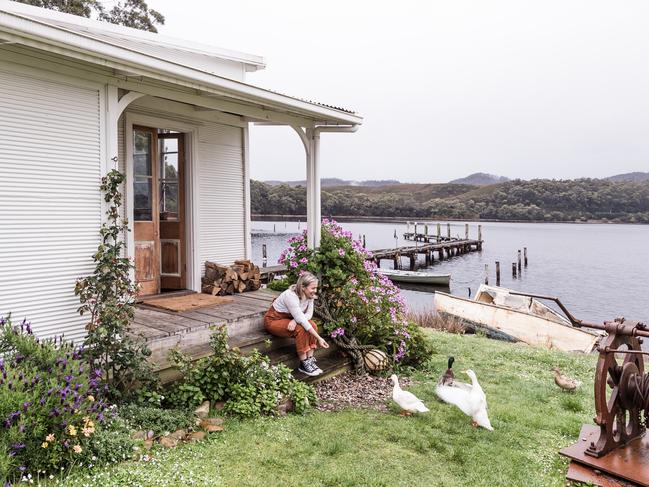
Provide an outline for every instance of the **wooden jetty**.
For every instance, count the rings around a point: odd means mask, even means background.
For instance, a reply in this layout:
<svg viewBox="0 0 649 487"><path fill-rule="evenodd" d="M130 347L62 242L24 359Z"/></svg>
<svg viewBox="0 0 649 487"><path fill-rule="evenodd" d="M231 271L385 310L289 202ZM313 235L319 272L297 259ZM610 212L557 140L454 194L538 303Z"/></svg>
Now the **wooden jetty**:
<svg viewBox="0 0 649 487"><path fill-rule="evenodd" d="M419 255L423 255L426 267L430 266L435 260L435 252L439 261L451 257L482 250L483 240L463 239L454 239L452 238L439 241L432 241L418 245L376 250L372 251L372 259L380 268L380 261L385 259L393 261L395 269L402 269L401 258L405 257L409 258L410 264L409 266L410 270L416 270Z"/></svg>

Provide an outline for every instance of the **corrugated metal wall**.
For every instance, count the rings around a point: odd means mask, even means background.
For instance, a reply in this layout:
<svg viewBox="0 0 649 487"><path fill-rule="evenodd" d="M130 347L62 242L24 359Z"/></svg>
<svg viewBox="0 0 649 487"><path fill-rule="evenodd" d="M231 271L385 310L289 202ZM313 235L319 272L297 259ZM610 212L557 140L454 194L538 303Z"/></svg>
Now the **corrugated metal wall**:
<svg viewBox="0 0 649 487"><path fill-rule="evenodd" d="M93 272L92 255L98 249L101 208L99 186L101 166L100 141L100 94L95 90L14 74L0 70L0 316L12 312L14 320L29 319L39 336L46 337L64 332L67 338L76 339L83 337L86 320L76 312L79 302L73 291L76 279Z"/></svg>
<svg viewBox="0 0 649 487"><path fill-rule="evenodd" d="M245 256L244 211L243 139L243 132L241 128L217 124L207 124L199 128L198 154L199 208L199 262L202 274L204 270L204 261L209 260L227 265Z"/></svg>

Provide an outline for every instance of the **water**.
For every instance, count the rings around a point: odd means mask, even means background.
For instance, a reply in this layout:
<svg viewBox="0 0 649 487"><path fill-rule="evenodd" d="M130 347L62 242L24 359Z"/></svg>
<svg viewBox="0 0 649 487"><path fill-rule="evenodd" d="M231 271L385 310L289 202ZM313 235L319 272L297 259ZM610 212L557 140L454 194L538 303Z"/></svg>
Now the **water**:
<svg viewBox="0 0 649 487"><path fill-rule="evenodd" d="M485 276L485 263L489 266L489 283L495 285L495 261L501 262L501 286L521 291L558 296L576 318L588 321L599 322L620 316L649 323L649 298L647 291L649 280L649 225L517 223L483 222L482 236L485 243L481 252L474 252L433 264L431 272L452 274L450 293L461 296L473 295ZM254 262L262 264L261 245L267 243L268 265L275 265L280 252L285 248L287 239L305 228L305 222L255 222L251 223L253 230L252 246ZM399 245L414 245L402 239L407 225L394 223L342 223L343 228L352 232L355 238L364 233L368 249L395 247L394 231L397 231ZM404 290L403 294L412 310L432 309L432 295L428 292ZM516 280L512 278L511 263L517 261L517 250L527 246L529 265ZM451 236L465 237L464 223L456 222L451 224ZM477 223L470 223L470 238L477 238ZM436 233L436 225L429 225L429 233ZM382 267L392 266L390 261L382 261ZM446 235L446 223L442 227L442 235ZM417 229L423 232L423 224Z"/></svg>

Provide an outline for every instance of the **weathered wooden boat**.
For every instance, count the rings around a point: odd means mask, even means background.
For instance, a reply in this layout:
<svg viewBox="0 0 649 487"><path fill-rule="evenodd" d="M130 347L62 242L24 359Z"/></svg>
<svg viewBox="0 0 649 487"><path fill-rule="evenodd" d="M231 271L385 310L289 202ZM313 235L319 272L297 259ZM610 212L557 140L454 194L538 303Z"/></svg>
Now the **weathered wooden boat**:
<svg viewBox="0 0 649 487"><path fill-rule="evenodd" d="M513 341L521 341L531 345L568 351L592 352L602 335L599 331L576 327L572 325L580 321L574 319L557 299L548 297L516 292L505 288L485 285L479 287L474 300L436 291L434 299L436 311L442 316L458 319L470 328L480 329L486 332L488 336ZM550 307L544 304L536 298L552 299L557 302L571 319L566 318Z"/></svg>
<svg viewBox="0 0 649 487"><path fill-rule="evenodd" d="M429 284L443 286L448 286L450 282L450 274L435 274L423 272L389 269L384 269L380 268L379 272L388 277L393 281L420 284Z"/></svg>

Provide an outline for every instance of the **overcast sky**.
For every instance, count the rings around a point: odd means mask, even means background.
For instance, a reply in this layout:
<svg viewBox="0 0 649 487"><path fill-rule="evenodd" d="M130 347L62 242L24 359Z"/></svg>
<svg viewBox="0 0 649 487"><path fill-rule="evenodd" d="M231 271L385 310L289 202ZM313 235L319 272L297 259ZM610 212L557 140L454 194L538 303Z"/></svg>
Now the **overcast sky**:
<svg viewBox="0 0 649 487"><path fill-rule="evenodd" d="M617 173L649 170L649 2L642 0L609 1L525 0L368 1L330 0L319 2L272 0L209 1L205 0L148 0L148 5L166 15L166 25L158 29L165 34L264 56L268 68L247 75L250 83L297 96L355 110L364 117L364 124L356 134L323 134L321 176L356 180L393 179L411 182L444 182L476 172L486 172L514 178L552 178L603 177ZM304 150L296 134L286 128L254 127L251 131L251 168L252 178L292 180L305 178Z"/></svg>

